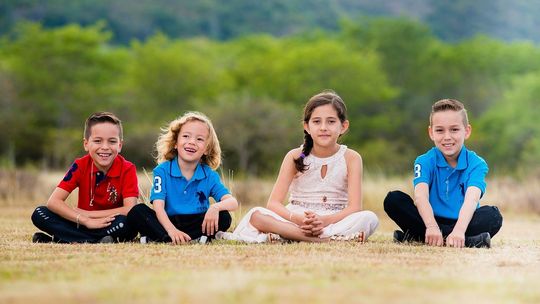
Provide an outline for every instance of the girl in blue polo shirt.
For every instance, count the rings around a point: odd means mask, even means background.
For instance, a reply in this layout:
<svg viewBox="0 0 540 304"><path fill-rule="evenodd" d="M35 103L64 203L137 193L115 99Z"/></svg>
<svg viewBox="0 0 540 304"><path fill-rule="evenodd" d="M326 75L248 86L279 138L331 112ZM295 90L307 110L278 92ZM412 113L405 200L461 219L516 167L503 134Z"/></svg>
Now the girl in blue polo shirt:
<svg viewBox="0 0 540 304"><path fill-rule="evenodd" d="M199 112L189 112L170 123L168 127L164 128L156 143L157 156L156 160L158 164L153 171L153 186L150 198L154 210L143 204L136 205L128 214L128 220L147 240L157 242L171 242L175 244L181 244L199 238L204 235L213 237L217 231L225 231L231 226L231 217L228 211L236 210L238 203L221 181L219 175L214 170L218 168L221 162L221 151L217 135L209 118ZM216 203L209 205L209 197L215 198Z"/></svg>
<svg viewBox="0 0 540 304"><path fill-rule="evenodd" d="M433 104L430 118L429 135L435 146L426 153L418 157L414 164L414 200L408 195L400 191L391 191L384 200L384 210L401 229L394 232L394 241L399 242L411 240L424 242L431 246L470 247L490 247L492 238L502 226L502 216L495 206L479 206L479 201L486 189L485 177L488 171L487 163L478 155L464 146L464 141L469 138L471 131L466 110L461 102L451 99L443 99Z"/></svg>

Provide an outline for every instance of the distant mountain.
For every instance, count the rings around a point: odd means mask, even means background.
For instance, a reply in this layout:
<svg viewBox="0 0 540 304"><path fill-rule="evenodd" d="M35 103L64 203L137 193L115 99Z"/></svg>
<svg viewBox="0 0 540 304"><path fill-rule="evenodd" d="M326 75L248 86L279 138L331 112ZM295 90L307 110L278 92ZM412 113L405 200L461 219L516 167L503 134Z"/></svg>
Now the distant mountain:
<svg viewBox="0 0 540 304"><path fill-rule="evenodd" d="M14 0L0 2L0 35L9 32L18 21L27 20L41 22L46 27L58 27L69 23L92 24L103 19L114 34L113 41L117 43L127 43L134 39L142 40L160 31L168 36L182 38L198 36L205 36L214 39L225 40L252 33L266 33L277 36L288 35L320 28L327 30L336 30L342 18L356 19L368 17L408 17L427 23L438 37L447 41L457 41L478 34L482 34L509 41L514 40L528 40L540 42L540 1L514 0L403 0L382 1L362 0L267 0L263 1L243 0L202 0L198 1L184 0L46 0Z"/></svg>

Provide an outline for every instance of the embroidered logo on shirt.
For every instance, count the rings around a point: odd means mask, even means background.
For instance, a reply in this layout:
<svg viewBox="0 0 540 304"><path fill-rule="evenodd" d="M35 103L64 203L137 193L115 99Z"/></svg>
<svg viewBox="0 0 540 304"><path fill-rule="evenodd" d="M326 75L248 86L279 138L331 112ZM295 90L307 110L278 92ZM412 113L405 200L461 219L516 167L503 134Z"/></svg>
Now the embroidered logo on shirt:
<svg viewBox="0 0 540 304"><path fill-rule="evenodd" d="M65 182L69 181L73 177L73 173L78 169L78 165L75 163L73 163L69 170L64 177L63 180Z"/></svg>
<svg viewBox="0 0 540 304"><path fill-rule="evenodd" d="M199 202L201 205L206 204L206 201L207 199L205 195L202 191L199 191L195 194L197 194Z"/></svg>
<svg viewBox="0 0 540 304"><path fill-rule="evenodd" d="M115 187L109 183L107 187L107 192L109 195L108 201L113 204L115 204L117 201L118 197L118 193Z"/></svg>

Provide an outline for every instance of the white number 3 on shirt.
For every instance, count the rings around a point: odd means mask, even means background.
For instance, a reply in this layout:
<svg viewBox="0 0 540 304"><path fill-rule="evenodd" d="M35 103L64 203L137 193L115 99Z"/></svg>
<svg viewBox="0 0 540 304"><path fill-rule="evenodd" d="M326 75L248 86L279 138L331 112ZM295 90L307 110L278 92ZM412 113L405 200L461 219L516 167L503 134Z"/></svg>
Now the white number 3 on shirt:
<svg viewBox="0 0 540 304"><path fill-rule="evenodd" d="M420 164L416 164L414 167L414 178L417 178L421 176L421 166Z"/></svg>
<svg viewBox="0 0 540 304"><path fill-rule="evenodd" d="M154 176L154 192L156 193L160 193L162 191L162 187L161 185L162 181L160 176L156 176L155 178Z"/></svg>

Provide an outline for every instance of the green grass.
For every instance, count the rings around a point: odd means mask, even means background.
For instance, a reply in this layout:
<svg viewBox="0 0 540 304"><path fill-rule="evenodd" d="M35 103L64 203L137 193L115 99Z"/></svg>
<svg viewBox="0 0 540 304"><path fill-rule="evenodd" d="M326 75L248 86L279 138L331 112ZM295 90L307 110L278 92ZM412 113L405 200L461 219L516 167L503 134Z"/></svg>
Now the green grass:
<svg viewBox="0 0 540 304"><path fill-rule="evenodd" d="M467 249L437 248L415 245L399 245L391 242L391 233L395 226L380 211L381 226L367 244L360 244L347 242L326 244L275 244L249 245L236 243L216 242L210 245L173 246L165 244L79 244L75 245L47 244L32 244L29 239L35 230L29 218L34 207L1 206L0 221L0 303L116 303L120 302L141 303L155 302L164 303L338 303L460 303L540 303L540 257L540 216L507 215L501 232L493 239L493 249Z"/></svg>

